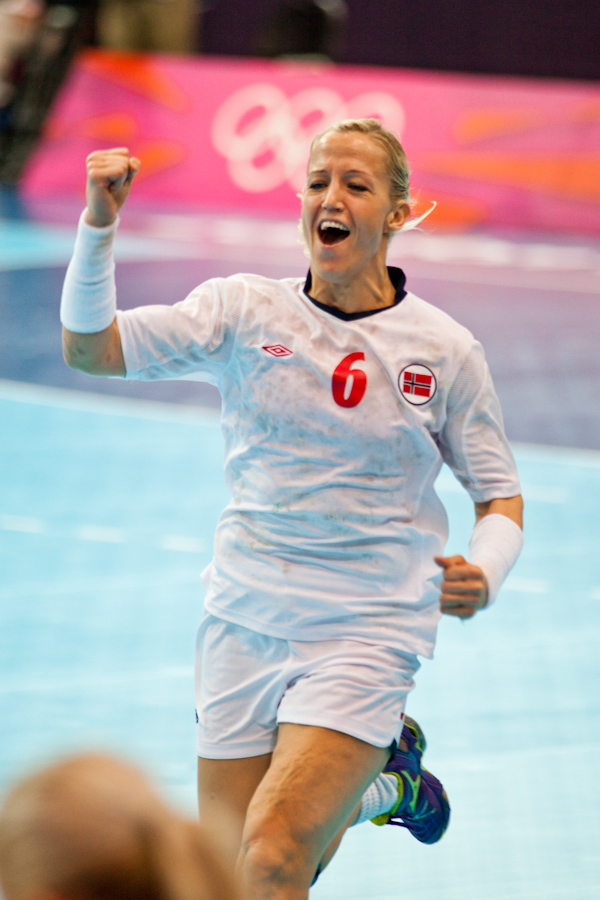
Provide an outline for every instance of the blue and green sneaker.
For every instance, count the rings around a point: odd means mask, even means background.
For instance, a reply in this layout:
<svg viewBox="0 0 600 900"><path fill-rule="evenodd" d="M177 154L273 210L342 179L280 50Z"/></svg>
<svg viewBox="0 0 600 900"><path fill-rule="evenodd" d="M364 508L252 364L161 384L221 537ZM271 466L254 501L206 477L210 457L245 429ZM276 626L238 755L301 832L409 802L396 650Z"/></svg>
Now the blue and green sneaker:
<svg viewBox="0 0 600 900"><path fill-rule="evenodd" d="M423 733L417 722L409 717L405 717L403 730L396 753L385 767L384 771L395 775L398 780L399 794L398 802L391 812L375 817L371 821L378 825L390 824L407 828L416 839L424 843L431 844L440 840L447 828L450 815L449 801L441 783L434 775L421 767L421 759L426 747L426 741Z"/></svg>

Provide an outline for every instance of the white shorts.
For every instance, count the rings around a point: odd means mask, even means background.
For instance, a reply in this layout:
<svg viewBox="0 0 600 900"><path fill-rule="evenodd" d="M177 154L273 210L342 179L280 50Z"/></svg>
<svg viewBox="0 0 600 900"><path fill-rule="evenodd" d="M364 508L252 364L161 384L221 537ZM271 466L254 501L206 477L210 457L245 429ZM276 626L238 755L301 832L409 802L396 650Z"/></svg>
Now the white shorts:
<svg viewBox="0 0 600 900"><path fill-rule="evenodd" d="M400 737L407 696L414 685L413 677L420 665L416 656L353 640L291 641L264 635L206 613L198 631L196 661L197 751L199 756L216 759L242 758L271 753L275 748L278 724L283 722L324 727L345 733L378 747L388 747Z"/></svg>

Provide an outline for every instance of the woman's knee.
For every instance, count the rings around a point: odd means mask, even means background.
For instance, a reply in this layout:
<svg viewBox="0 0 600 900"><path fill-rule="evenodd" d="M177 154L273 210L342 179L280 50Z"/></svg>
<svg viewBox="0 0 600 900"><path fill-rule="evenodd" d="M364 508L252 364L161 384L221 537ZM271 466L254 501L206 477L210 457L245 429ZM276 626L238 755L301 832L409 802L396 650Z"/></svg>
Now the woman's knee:
<svg viewBox="0 0 600 900"><path fill-rule="evenodd" d="M267 812L261 815L249 815L242 839L242 864L244 875L251 878L253 882L263 881L302 884L306 882L307 888L312 881L323 849L313 831L307 828L302 828L301 823L291 821L284 814Z"/></svg>

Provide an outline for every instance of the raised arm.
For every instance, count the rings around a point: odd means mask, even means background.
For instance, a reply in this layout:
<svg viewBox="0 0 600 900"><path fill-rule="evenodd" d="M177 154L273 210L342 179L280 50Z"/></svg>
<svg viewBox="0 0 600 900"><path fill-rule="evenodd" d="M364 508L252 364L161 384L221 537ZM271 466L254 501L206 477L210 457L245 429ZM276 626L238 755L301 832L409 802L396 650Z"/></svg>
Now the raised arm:
<svg viewBox="0 0 600 900"><path fill-rule="evenodd" d="M114 284L114 264L112 258L112 246L118 213L128 197L132 182L141 165L139 159L129 156L128 148L115 148L110 150L96 151L87 157L86 210L81 222L74 256L67 272L61 307L61 319L63 323L63 354L68 366L93 375L123 376L126 372L116 318L116 294Z"/></svg>

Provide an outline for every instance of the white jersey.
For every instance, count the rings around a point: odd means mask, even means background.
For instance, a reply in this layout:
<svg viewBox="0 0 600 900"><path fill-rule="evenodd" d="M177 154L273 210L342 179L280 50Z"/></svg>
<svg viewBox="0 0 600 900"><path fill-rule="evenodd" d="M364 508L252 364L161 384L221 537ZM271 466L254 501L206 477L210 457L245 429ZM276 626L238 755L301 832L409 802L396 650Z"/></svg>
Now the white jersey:
<svg viewBox="0 0 600 900"><path fill-rule="evenodd" d="M431 657L439 614L440 571L433 558L442 553L447 536L447 517L433 485L444 460L475 502L513 496L521 493L513 458L503 431L501 412L480 345L468 331L442 312L405 290L401 270L389 269L397 290L396 305L372 312L347 315L310 299L310 283L298 278L277 280L246 274L206 281L175 306L147 306L117 314L128 379L154 380L200 373L219 388L222 398L226 482L232 497L217 526L213 560L204 574L207 610L219 617L269 635L292 640L326 640L345 636Z"/></svg>

